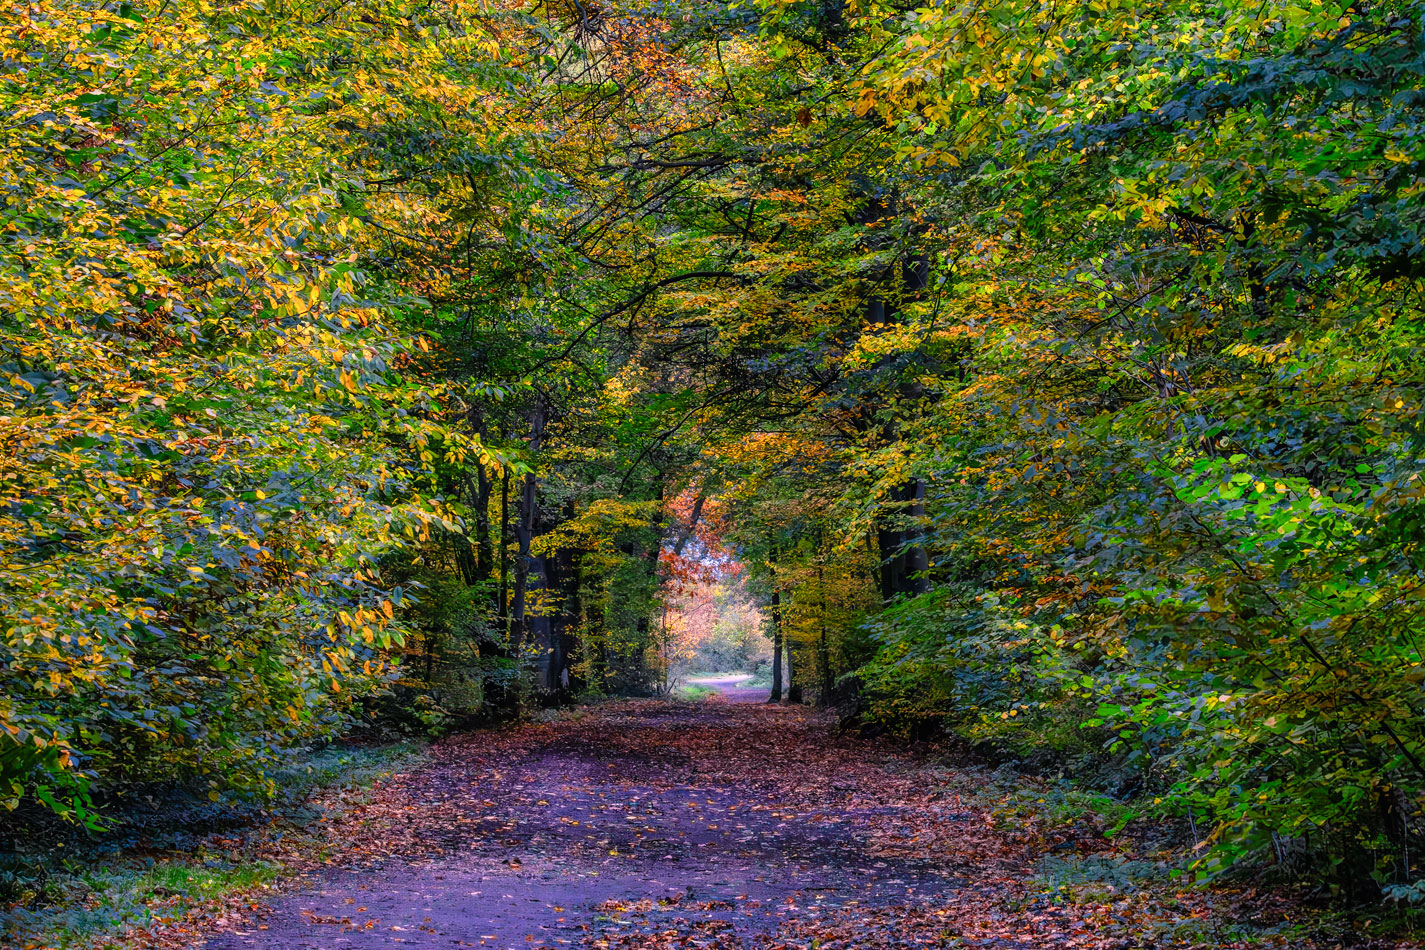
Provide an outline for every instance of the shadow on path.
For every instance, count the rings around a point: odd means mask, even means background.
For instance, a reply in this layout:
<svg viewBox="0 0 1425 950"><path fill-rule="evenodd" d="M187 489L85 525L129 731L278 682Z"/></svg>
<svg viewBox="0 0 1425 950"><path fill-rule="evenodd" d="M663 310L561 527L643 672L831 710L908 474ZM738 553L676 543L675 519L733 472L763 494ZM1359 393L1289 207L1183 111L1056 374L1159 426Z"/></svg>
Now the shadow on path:
<svg viewBox="0 0 1425 950"><path fill-rule="evenodd" d="M766 694L732 684L724 691L730 701L683 705L654 702L611 703L561 722L452 738L435 747L436 763L404 779L414 843L401 855L360 870L330 870L275 901L262 918L210 940L212 950L407 947L557 948L810 946L812 941L771 942L828 914L915 905L956 890L960 879L953 864L877 854L867 829L898 821L897 807L859 790L868 783L905 784L908 760L829 736L829 722L806 708L757 705Z"/></svg>

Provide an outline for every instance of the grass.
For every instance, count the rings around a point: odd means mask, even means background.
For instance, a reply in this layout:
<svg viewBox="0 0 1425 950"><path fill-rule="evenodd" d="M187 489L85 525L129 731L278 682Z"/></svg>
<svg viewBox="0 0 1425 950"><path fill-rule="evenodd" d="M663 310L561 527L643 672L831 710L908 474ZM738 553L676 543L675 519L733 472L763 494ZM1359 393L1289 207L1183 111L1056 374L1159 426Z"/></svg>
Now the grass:
<svg viewBox="0 0 1425 950"><path fill-rule="evenodd" d="M672 694L675 699L686 702L703 702L718 692L713 688L695 685L684 685L676 688Z"/></svg>
<svg viewBox="0 0 1425 950"><path fill-rule="evenodd" d="M771 668L767 666L760 666L750 679L743 682L741 686L748 688L770 688L772 684Z"/></svg>
<svg viewBox="0 0 1425 950"><path fill-rule="evenodd" d="M275 880L281 872L280 866L266 861L236 864L204 854L166 857L150 864L118 860L81 871L77 867L64 870L45 883L46 906L10 914L4 933L20 947L67 948L95 946L120 948L126 946L123 934L177 920L198 906L231 894L254 890Z"/></svg>
<svg viewBox="0 0 1425 950"><path fill-rule="evenodd" d="M317 833L306 830L323 811L312 802L313 794L327 789L364 790L389 773L412 766L421 755L417 745L401 744L359 748L336 746L304 755L274 776L280 790L277 802L262 810L251 806L210 806L195 812L176 795L172 813L117 815L114 829L95 839L55 840L45 850L0 854L0 946L62 950L89 948L124 950L144 945L143 931L181 920L204 906L270 886L285 872L283 866L270 858L272 841L281 839L284 847L320 856L332 846Z"/></svg>

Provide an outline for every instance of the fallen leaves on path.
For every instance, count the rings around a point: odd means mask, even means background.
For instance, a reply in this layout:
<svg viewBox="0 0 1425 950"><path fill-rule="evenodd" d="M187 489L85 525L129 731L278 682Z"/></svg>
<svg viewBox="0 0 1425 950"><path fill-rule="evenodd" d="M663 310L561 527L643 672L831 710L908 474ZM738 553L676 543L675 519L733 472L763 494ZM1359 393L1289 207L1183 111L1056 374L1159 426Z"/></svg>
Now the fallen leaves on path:
<svg viewBox="0 0 1425 950"><path fill-rule="evenodd" d="M344 846L307 887L275 902L263 919L229 923L213 950L336 945L319 934L341 934L341 945L621 950L828 950L955 947L979 950L1388 947L1353 937L1309 938L1288 924L1296 908L1280 894L1185 889L1165 880L1135 881L1126 846L1109 841L1090 820L1057 827L1048 818L999 808L988 772L896 746L837 734L832 719L803 708L707 703L693 706L647 701L608 703L549 722L454 737L434 746L428 765L387 784L368 800L329 817L327 835ZM1068 885L1045 877L1046 861L1109 872Z"/></svg>

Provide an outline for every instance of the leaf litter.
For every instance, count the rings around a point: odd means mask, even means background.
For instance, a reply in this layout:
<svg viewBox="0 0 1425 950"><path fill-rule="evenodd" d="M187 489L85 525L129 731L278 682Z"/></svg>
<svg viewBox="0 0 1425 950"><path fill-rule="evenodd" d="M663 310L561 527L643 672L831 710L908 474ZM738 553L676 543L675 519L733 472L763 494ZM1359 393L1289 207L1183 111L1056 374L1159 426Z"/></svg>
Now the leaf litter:
<svg viewBox="0 0 1425 950"><path fill-rule="evenodd" d="M324 865L311 864L288 892L254 911L227 914L207 945L212 950L288 950L292 948L469 947L490 950L831 950L914 948L1141 950L1161 948L1377 948L1415 946L1345 933L1329 935L1291 923L1300 906L1286 895L1267 891L1192 888L1164 880L1135 887L1068 888L1047 884L1038 873L1047 854L1118 863L1130 856L1131 842L1111 841L1090 821L1056 825L1047 818L999 809L988 771L887 742L837 733L834 718L810 709L747 703L608 702L550 721L452 737L434 746L429 764L381 786L372 801L331 815L328 837L339 849Z"/></svg>

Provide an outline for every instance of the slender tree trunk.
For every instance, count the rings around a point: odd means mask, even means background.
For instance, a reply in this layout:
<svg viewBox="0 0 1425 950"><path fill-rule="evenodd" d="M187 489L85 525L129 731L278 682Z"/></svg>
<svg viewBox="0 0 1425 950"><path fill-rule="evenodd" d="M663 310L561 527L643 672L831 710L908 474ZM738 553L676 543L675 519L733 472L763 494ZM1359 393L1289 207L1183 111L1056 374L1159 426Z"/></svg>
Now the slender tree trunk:
<svg viewBox="0 0 1425 950"><path fill-rule="evenodd" d="M800 664L796 662L796 654L793 638L784 631L783 642L786 653L786 668L787 686L784 696L786 702L792 704L801 704L803 700L803 688L797 681L796 674ZM792 602L792 595L790 591L782 604L784 608Z"/></svg>
<svg viewBox="0 0 1425 950"><path fill-rule="evenodd" d="M449 531L444 533L450 544L455 562L463 582L468 586L472 586L478 581L478 570L477 565L471 553L470 540L467 535L461 532Z"/></svg>
<svg viewBox="0 0 1425 950"><path fill-rule="evenodd" d="M925 544L924 532L925 516L925 484L924 479L916 478L909 481L905 487L908 505L906 509L906 515L911 524L907 534L907 544L903 554L902 579L906 592L914 595L928 592L930 588L928 550Z"/></svg>
<svg viewBox="0 0 1425 950"><path fill-rule="evenodd" d="M537 650L536 671L536 684L548 694L553 695L558 687L559 607L552 601L560 587L560 565L556 556L545 555L530 557L530 571L527 586L527 597L533 602L526 607L526 626L529 643ZM545 534L549 527L542 521L536 521L535 537Z"/></svg>
<svg viewBox="0 0 1425 950"><path fill-rule="evenodd" d="M476 547L476 573L480 581L489 581L494 569L494 561L489 510L492 488L492 482L483 465L478 465L477 470L477 480L475 498L477 542Z"/></svg>
<svg viewBox="0 0 1425 950"><path fill-rule="evenodd" d="M925 480L917 477L904 482L901 491L907 525L903 531L903 547L900 580L903 589L896 592L914 595L927 592L930 588L928 551L925 544ZM907 295L913 297L921 296L928 285L929 259L922 255L906 260L902 268L902 282ZM911 381L901 385L901 396L913 406L918 405L924 396L923 387L919 382Z"/></svg>
<svg viewBox="0 0 1425 950"><path fill-rule="evenodd" d="M498 589L497 614L507 645L511 640L511 633L508 577L509 573L509 492L510 482L508 468L502 472L501 484L499 580Z"/></svg>
<svg viewBox="0 0 1425 950"><path fill-rule="evenodd" d="M819 614L819 644L818 657L820 669L820 687L819 705L825 706L830 704L833 685L827 629L827 604L823 565L818 563L817 574L820 597Z"/></svg>
<svg viewBox="0 0 1425 950"><path fill-rule="evenodd" d="M877 526L876 533L880 563L878 575L883 602L888 603L899 593L903 592L904 586L901 575L902 559L903 532L886 526ZM893 490L891 501L897 500L898 490Z"/></svg>
<svg viewBox="0 0 1425 950"><path fill-rule="evenodd" d="M877 528L877 545L881 560L878 579L883 601L888 603L897 596L923 593L929 589L928 569L929 561L924 542L924 508L925 484L921 478L910 478L892 490L890 500L894 510L881 516ZM903 261L897 275L903 295L913 297L922 294L928 285L929 260L920 255ZM866 305L867 325L872 328L888 328L900 322L897 307L880 298L871 298ZM891 216L895 210L883 201L869 202L858 218L867 224ZM922 387L916 382L906 382L897 387L904 403L914 406L922 396ZM881 441L889 446L899 440L897 420L893 416L884 418L881 430ZM866 412L864 431L870 431L875 413ZM888 365L883 360L878 369Z"/></svg>
<svg viewBox="0 0 1425 950"><path fill-rule="evenodd" d="M663 509L663 502L665 498L664 488L660 485L657 497L658 504L657 513L652 524L655 531L655 539L649 550L644 553L646 574L655 598L657 594L657 573L658 561L662 547L665 516ZM636 628L640 649L650 642L649 635L651 618L645 614L636 620ZM666 655L666 642L663 651Z"/></svg>
<svg viewBox="0 0 1425 950"><path fill-rule="evenodd" d="M662 662L662 685L659 690L660 694L665 694L671 691L672 682L671 677L671 661L670 640L668 630L668 608L666 602L661 609L660 637Z"/></svg>
<svg viewBox="0 0 1425 950"><path fill-rule="evenodd" d="M608 654L608 637L605 625L604 600L604 579L602 573L595 572L590 582L590 590L583 600L586 617L585 642L590 664L590 679L594 689L603 693L610 665Z"/></svg>
<svg viewBox="0 0 1425 950"><path fill-rule="evenodd" d="M773 589L770 608L773 634L772 682L769 702L776 703L781 701L783 692L782 684L783 666L782 660L783 638L781 629L780 606L781 602L780 591Z"/></svg>
<svg viewBox="0 0 1425 950"><path fill-rule="evenodd" d="M515 578L511 609L516 655L528 641L541 646L537 637L540 625L534 624L527 608L528 593L532 585L536 590L543 589L545 577L544 559L532 557L532 542L536 534L539 515L538 504L538 484L536 476L532 470L525 476L522 488L520 517L516 531L518 542L518 554L515 567ZM542 445L545 421L545 408L542 394L537 396L530 417L531 426L530 447L531 461L536 458Z"/></svg>
<svg viewBox="0 0 1425 950"><path fill-rule="evenodd" d="M547 562L551 572L548 581L551 590L558 590L559 603L549 618L550 624L549 643L550 659L548 689L562 702L572 694L572 672L570 667L575 647L575 620L572 612L578 607L578 553L571 548L561 546ZM576 512L572 497L566 502L563 512L563 521L571 520Z"/></svg>
<svg viewBox="0 0 1425 950"><path fill-rule="evenodd" d="M783 637L786 649L786 662L788 686L786 693L786 702L793 704L799 704L803 703L802 686L795 681L794 652L793 643L790 637Z"/></svg>
<svg viewBox="0 0 1425 950"><path fill-rule="evenodd" d="M675 555L681 556L686 545L694 536L706 502L706 496L701 489L695 499L687 524L679 526L673 549Z"/></svg>
<svg viewBox="0 0 1425 950"><path fill-rule="evenodd" d="M567 678L564 687L571 694L586 687L583 676L575 674L575 659L583 645L583 657L588 658L589 629L587 611L584 601L586 552L580 551L574 554L567 605L567 620L566 663Z"/></svg>
<svg viewBox="0 0 1425 950"><path fill-rule="evenodd" d="M867 549L873 558L872 576L877 588L882 590L884 600L884 589L882 585L882 569L879 561L874 560L879 554L874 536L872 532L868 531L866 537L866 543Z"/></svg>

